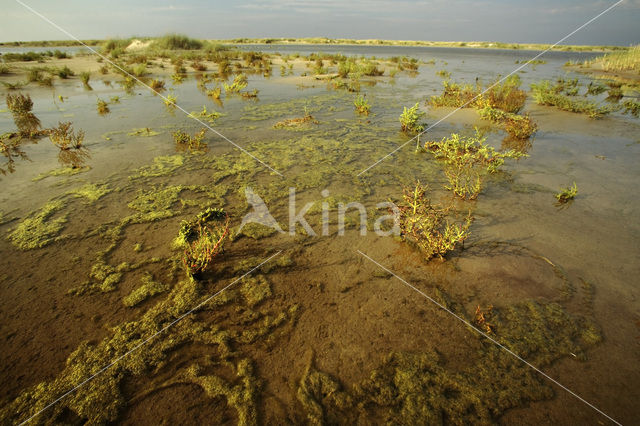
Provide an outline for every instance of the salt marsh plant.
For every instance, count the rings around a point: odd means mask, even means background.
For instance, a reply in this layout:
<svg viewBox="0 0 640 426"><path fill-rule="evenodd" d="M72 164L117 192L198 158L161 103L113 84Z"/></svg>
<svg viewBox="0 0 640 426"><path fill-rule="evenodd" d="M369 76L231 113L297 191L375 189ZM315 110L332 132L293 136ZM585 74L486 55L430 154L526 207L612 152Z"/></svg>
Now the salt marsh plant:
<svg viewBox="0 0 640 426"><path fill-rule="evenodd" d="M8 173L13 173L15 170L15 161L17 157L23 160L30 160L26 154L20 147L22 141L21 138L12 138L8 136L2 135L0 137L0 154L5 157L6 160L4 165L0 167L0 174L5 175Z"/></svg>
<svg viewBox="0 0 640 426"><path fill-rule="evenodd" d="M629 100L625 100L622 104L623 109L624 107L623 113L627 113L632 115L635 117L639 117L640 113L640 102L635 101L631 99L627 99Z"/></svg>
<svg viewBox="0 0 640 426"><path fill-rule="evenodd" d="M236 93L245 88L248 83L246 74L239 74L234 77L232 84L224 84L225 92L228 93Z"/></svg>
<svg viewBox="0 0 640 426"><path fill-rule="evenodd" d="M206 128L204 128L192 136L186 132L178 131L174 132L173 135L174 140L179 151L180 150L188 150L191 152L202 152L207 149L207 144L203 142L206 131Z"/></svg>
<svg viewBox="0 0 640 426"><path fill-rule="evenodd" d="M504 163L507 158L517 159L526 155L513 151L497 151L492 147L486 144L486 138L477 131L475 135L467 137L454 133L448 138L444 138L440 141L427 141L424 146L426 151L431 152L435 158L441 161L448 166L454 166L458 167L464 165L478 166L488 173L496 173Z"/></svg>
<svg viewBox="0 0 640 426"><path fill-rule="evenodd" d="M213 124L215 120L216 119L222 115L222 114L215 111L208 111L205 104L204 106L203 104L202 110L199 112L191 112L189 115L194 118L202 119L209 122L209 123Z"/></svg>
<svg viewBox="0 0 640 426"><path fill-rule="evenodd" d="M531 87L535 101L541 105L554 106L562 110L577 113L582 113L586 114L591 118L599 118L609 113L613 110L605 106L601 106L593 102L581 99L576 99L556 92L551 83L547 79L537 83L533 83Z"/></svg>
<svg viewBox="0 0 640 426"><path fill-rule="evenodd" d="M555 197L558 201L558 203L563 204L569 201L574 199L578 192L577 185L574 181L572 186L566 188L562 188L559 192L555 194Z"/></svg>
<svg viewBox="0 0 640 426"><path fill-rule="evenodd" d="M177 98L178 97L171 93L165 97L164 102L167 107L174 107L175 109L176 104Z"/></svg>
<svg viewBox="0 0 640 426"><path fill-rule="evenodd" d="M417 103L412 107L408 108L404 107L403 113L400 115L399 120L401 124L401 128L402 132L409 134L414 134L422 132L424 129L424 125L419 122L426 114L425 112L419 110L419 103Z"/></svg>
<svg viewBox="0 0 640 426"><path fill-rule="evenodd" d="M103 100L99 98L97 100L97 110L100 115L102 115L106 114L110 112L110 110L108 106L108 103Z"/></svg>
<svg viewBox="0 0 640 426"><path fill-rule="evenodd" d="M220 99L221 95L221 88L218 86L217 86L212 89L206 91L207 95L213 98L214 99Z"/></svg>
<svg viewBox="0 0 640 426"><path fill-rule="evenodd" d="M402 238L414 244L420 249L427 260L436 257L443 259L446 254L454 249L468 238L470 226L473 220L470 212L461 223L454 223L449 219L452 214L451 207L445 208L432 204L431 200L425 195L427 189L418 181L414 187L404 187L402 201L398 206L400 212L399 219Z"/></svg>
<svg viewBox="0 0 640 426"><path fill-rule="evenodd" d="M32 113L33 103L29 95L24 95L21 93L16 94L7 94L6 99L7 108L9 109L16 125L21 136L30 137L34 137L40 128L41 124L39 119Z"/></svg>
<svg viewBox="0 0 640 426"><path fill-rule="evenodd" d="M60 122L57 127L50 129L49 137L53 144L59 148L58 160L61 164L75 169L82 167L84 163L90 156L88 150L83 146L84 136L84 131L80 130L76 133L73 129L71 122Z"/></svg>
<svg viewBox="0 0 640 426"><path fill-rule="evenodd" d="M358 95L355 100L354 103L356 111L361 114L368 115L369 115L370 111L370 105L366 98L367 97L361 96L363 95Z"/></svg>
<svg viewBox="0 0 640 426"><path fill-rule="evenodd" d="M499 109L493 108L489 106L486 106L478 110L478 112L482 118L498 124L502 125L512 139L523 140L530 138L537 130L537 124L532 120L528 114L521 115L505 112Z"/></svg>
<svg viewBox="0 0 640 426"><path fill-rule="evenodd" d="M222 210L216 209L210 209L202 213L193 223L187 223L183 222L178 238L183 240L186 246L182 259L187 275L197 279L211 264L214 258L222 251L223 245L229 234L230 222L228 215Z"/></svg>
<svg viewBox="0 0 640 426"><path fill-rule="evenodd" d="M80 73L80 78L83 84L86 89L91 90L91 86L89 84L91 73L87 71Z"/></svg>
<svg viewBox="0 0 640 426"><path fill-rule="evenodd" d="M56 71L56 75L62 79L66 79L70 77L75 75L73 71L67 66L65 65L64 67L57 70Z"/></svg>
<svg viewBox="0 0 640 426"><path fill-rule="evenodd" d="M149 84L149 85L154 91L159 92L165 90L165 81L163 80L156 79L152 79Z"/></svg>

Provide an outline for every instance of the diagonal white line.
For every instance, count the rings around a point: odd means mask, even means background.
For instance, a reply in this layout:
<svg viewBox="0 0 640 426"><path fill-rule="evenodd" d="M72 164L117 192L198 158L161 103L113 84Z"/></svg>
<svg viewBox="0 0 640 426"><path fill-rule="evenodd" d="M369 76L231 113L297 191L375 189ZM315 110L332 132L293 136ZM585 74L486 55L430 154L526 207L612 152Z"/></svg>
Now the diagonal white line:
<svg viewBox="0 0 640 426"><path fill-rule="evenodd" d="M623 425L589 402L584 399L577 394L548 375L497 341L489 335L473 326L470 322L461 317L414 286L358 249L358 253L399 280L404 284L418 293L461 322L502 349L558 386L614 423L621 426Z"/></svg>
<svg viewBox="0 0 640 426"><path fill-rule="evenodd" d="M530 62L534 61L549 51L554 47L561 43L615 7L625 0L620 0L615 3L571 32L555 43L550 46L546 49L508 74L504 77L500 79L490 86L459 107L449 113L406 142L387 154L365 169L360 172L357 176L362 175L375 166L404 147L411 142L437 125L461 109L465 107L487 92L497 85L501 83L509 77L528 65Z"/></svg>
<svg viewBox="0 0 640 426"><path fill-rule="evenodd" d="M135 76L129 73L125 70L105 56L101 54L55 23L31 7L20 0L14 0L18 3L63 33L94 53L113 66L137 81L140 84L146 87L154 93L158 95L165 101L169 101L166 97L156 91ZM172 102L175 106L189 117L193 119L225 140L244 153L248 155L279 176L284 177L283 174L276 170L241 146L237 144L210 126L205 122L192 115L176 103Z"/></svg>
<svg viewBox="0 0 640 426"><path fill-rule="evenodd" d="M95 373L73 388L66 392L56 399L24 421L19 424L23 425L29 422L37 416L57 403L78 389L94 379L99 375L112 367L122 359L134 352L182 320L189 315L193 313L212 299L223 292L248 275L278 255L283 251L279 250L274 254L217 292L210 296L193 308L177 318L173 321L128 351L118 357L110 363Z"/></svg>

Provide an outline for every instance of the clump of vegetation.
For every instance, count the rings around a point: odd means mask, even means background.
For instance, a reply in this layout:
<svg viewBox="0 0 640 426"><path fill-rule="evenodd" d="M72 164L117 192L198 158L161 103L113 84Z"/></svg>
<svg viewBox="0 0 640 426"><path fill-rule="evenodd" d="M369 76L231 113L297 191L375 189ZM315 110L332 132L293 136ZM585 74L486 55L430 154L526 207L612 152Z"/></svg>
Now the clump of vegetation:
<svg viewBox="0 0 640 426"><path fill-rule="evenodd" d="M84 131L80 130L76 133L73 129L71 122L59 122L58 127L55 127L50 130L49 137L54 144L60 149L58 156L59 162L64 165L69 166L74 169L82 167L84 163L91 156L83 144L84 138Z"/></svg>
<svg viewBox="0 0 640 426"><path fill-rule="evenodd" d="M156 79L152 79L149 84L149 87L155 91L158 92L165 90L165 81L163 80Z"/></svg>
<svg viewBox="0 0 640 426"><path fill-rule="evenodd" d="M141 279L141 285L130 293L130 294L123 299L123 304L128 307L133 307L141 303L151 297L168 290L170 286L154 281L150 273L146 272Z"/></svg>
<svg viewBox="0 0 640 426"><path fill-rule="evenodd" d="M103 100L99 98L98 97L97 104L97 109L98 113L102 115L106 114L110 112L110 110L108 106L108 103Z"/></svg>
<svg viewBox="0 0 640 426"><path fill-rule="evenodd" d="M230 221L228 215L222 209L208 209L200 214L194 222L183 222L178 239L186 245L182 259L187 274L191 277L197 277L208 268L212 261L222 250L222 246L229 234L229 225Z"/></svg>
<svg viewBox="0 0 640 426"><path fill-rule="evenodd" d="M516 74L505 79L502 83L498 82L493 83L484 92L479 84L474 87L470 85L461 85L447 81L443 81L444 89L442 94L438 96L432 96L429 101L431 105L439 107L476 108L480 108L489 107L511 113L517 113L523 108L526 98L526 94L523 90L519 89L521 83L520 79Z"/></svg>
<svg viewBox="0 0 640 426"><path fill-rule="evenodd" d="M48 244L57 240L59 234L67 220L63 217L52 219L53 215L64 208L64 203L60 200L47 203L39 210L21 222L8 236L13 245L22 250L29 250L43 247Z"/></svg>
<svg viewBox="0 0 640 426"><path fill-rule="evenodd" d="M222 114L218 112L214 111L208 111L206 107L206 105L205 104L200 112L192 112L188 115L195 118L202 119L212 124L213 124L218 117L222 116Z"/></svg>
<svg viewBox="0 0 640 426"><path fill-rule="evenodd" d="M606 91L606 86L595 83L591 81L587 87L586 95L592 95L594 96L602 93Z"/></svg>
<svg viewBox="0 0 640 426"><path fill-rule="evenodd" d="M235 93L239 92L247 86L248 84L247 76L244 74L239 74L235 76L233 81L231 85L224 83L225 92L230 93Z"/></svg>
<svg viewBox="0 0 640 426"><path fill-rule="evenodd" d="M477 131L475 136L465 137L455 133L448 138L443 138L440 142L434 141L427 141L424 146L427 151L432 152L435 157L448 165L464 164L465 163L482 166L489 173L496 173L504 163L506 158L520 158L526 155L513 151L506 151L500 152L485 143L486 138Z"/></svg>
<svg viewBox="0 0 640 426"><path fill-rule="evenodd" d="M240 92L241 96L246 99L253 99L257 98L259 91L258 89L253 89L252 91L248 91Z"/></svg>
<svg viewBox="0 0 640 426"><path fill-rule="evenodd" d="M578 113L585 113L591 118L598 118L611 112L613 110L605 106L600 106L596 103L580 99L576 99L556 92L554 88L548 80L544 80L538 83L533 83L531 86L535 102L541 105L555 106L561 110Z"/></svg>
<svg viewBox="0 0 640 426"><path fill-rule="evenodd" d="M485 173L496 173L504 163L506 158L519 158L526 155L518 151L512 150L499 152L485 143L486 139L477 131L475 136L465 137L454 133L448 138L443 138L440 142L432 141L427 141L424 146L425 150L432 153L434 157L444 163L444 172L449 182L447 188L463 199L476 199L482 188L482 180Z"/></svg>
<svg viewBox="0 0 640 426"><path fill-rule="evenodd" d="M9 110L10 110L15 123L21 136L32 137L36 135L41 125L40 120L32 113L33 103L29 95L19 94L7 94L6 99L6 103Z"/></svg>
<svg viewBox="0 0 640 426"><path fill-rule="evenodd" d="M57 76L63 79L66 79L70 77L75 75L73 71L67 66L65 65L64 67L57 70L56 73Z"/></svg>
<svg viewBox="0 0 640 426"><path fill-rule="evenodd" d="M400 115L399 120L401 124L401 128L402 132L409 134L414 134L422 132L424 129L424 124L421 124L420 121L426 114L425 112L419 110L419 104L417 103L412 107L408 108L404 107L403 113Z"/></svg>
<svg viewBox="0 0 640 426"><path fill-rule="evenodd" d="M164 102L167 107L171 107L175 108L176 106L177 96L171 93L165 97Z"/></svg>
<svg viewBox="0 0 640 426"><path fill-rule="evenodd" d="M88 202L93 203L112 191L106 184L102 185L98 184L92 184L88 183L83 186L70 191L69 192L77 197L81 197L85 198Z"/></svg>
<svg viewBox="0 0 640 426"><path fill-rule="evenodd" d="M91 85L90 87L89 83L91 75L90 71L80 72L80 78L83 84L86 89L91 90Z"/></svg>
<svg viewBox="0 0 640 426"><path fill-rule="evenodd" d="M358 95L355 100L354 103L356 111L361 114L368 115L369 115L370 111L370 105L366 98L364 96Z"/></svg>
<svg viewBox="0 0 640 426"><path fill-rule="evenodd" d="M178 148L182 150L187 149L192 152L201 152L205 150L207 146L207 144L203 142L205 134L207 129L205 127L192 136L185 132L179 131L174 132L173 135L174 140Z"/></svg>
<svg viewBox="0 0 640 426"><path fill-rule="evenodd" d="M587 65L600 65L604 71L640 71L640 45L636 45L625 51L611 52L601 57L585 63Z"/></svg>
<svg viewBox="0 0 640 426"><path fill-rule="evenodd" d="M537 124L532 120L528 114L521 115L505 112L499 109L493 108L487 105L483 108L478 110L478 112L483 119L486 119L503 126L510 136L512 138L518 140L525 140L530 138L537 130Z"/></svg>
<svg viewBox="0 0 640 426"><path fill-rule="evenodd" d="M162 49L173 50L195 50L203 48L203 44L200 40L189 38L188 36L181 34L168 34L161 37L153 42L156 46Z"/></svg>
<svg viewBox="0 0 640 426"><path fill-rule="evenodd" d="M416 245L422 252L427 260L436 256L442 259L444 255L453 250L467 238L469 234L468 230L473 220L470 212L461 224L451 223L448 218L451 212L451 207L445 208L432 204L425 194L427 189L418 181L414 188L407 187L403 188L403 201L398 207L400 211L399 220L402 238Z"/></svg>
<svg viewBox="0 0 640 426"><path fill-rule="evenodd" d="M8 135L0 135L0 153L6 158L6 162L4 166L0 168L0 174L4 175L8 172L12 174L15 170L15 159L20 158L24 160L28 160L28 156L26 154L20 147L22 141L20 137L13 137L13 139L10 134Z"/></svg>
<svg viewBox="0 0 640 426"><path fill-rule="evenodd" d="M572 186L566 188L562 188L561 191L555 194L555 197L561 205L562 204L566 203L569 201L574 199L578 192L577 186L575 182L574 182Z"/></svg>
<svg viewBox="0 0 640 426"><path fill-rule="evenodd" d="M276 123L273 127L277 129L290 129L299 127L306 124L319 124L319 122L309 113L305 106L304 116L299 118L287 119Z"/></svg>
<svg viewBox="0 0 640 426"><path fill-rule="evenodd" d="M206 91L208 97L209 96L215 99L219 100L221 96L221 88L218 86L217 86L212 89Z"/></svg>
<svg viewBox="0 0 640 426"><path fill-rule="evenodd" d="M623 109L624 107L623 113L628 113L634 116L634 117L638 117L640 114L640 102L632 100L633 99L627 99L629 100L625 100L622 104Z"/></svg>

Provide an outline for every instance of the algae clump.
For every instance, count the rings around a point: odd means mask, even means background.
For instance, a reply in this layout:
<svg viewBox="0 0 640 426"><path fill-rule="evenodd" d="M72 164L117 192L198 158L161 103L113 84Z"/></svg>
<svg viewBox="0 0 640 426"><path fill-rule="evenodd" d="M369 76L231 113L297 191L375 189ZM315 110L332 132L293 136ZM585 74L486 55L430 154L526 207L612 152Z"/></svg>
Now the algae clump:
<svg viewBox="0 0 640 426"><path fill-rule="evenodd" d="M123 299L123 304L128 307L132 307L137 305L149 298L157 294L167 291L170 286L157 282L153 281L151 274L147 272L142 278L142 285L133 291Z"/></svg>
<svg viewBox="0 0 640 426"><path fill-rule="evenodd" d="M83 186L70 191L68 192L78 197L84 197L91 203L95 202L105 195L113 191L105 184L87 184Z"/></svg>
<svg viewBox="0 0 640 426"><path fill-rule="evenodd" d="M52 219L53 215L65 206L62 200L48 202L39 210L21 222L8 236L13 245L22 250L28 250L43 247L52 242L58 240L58 235L66 222L66 216L58 218Z"/></svg>

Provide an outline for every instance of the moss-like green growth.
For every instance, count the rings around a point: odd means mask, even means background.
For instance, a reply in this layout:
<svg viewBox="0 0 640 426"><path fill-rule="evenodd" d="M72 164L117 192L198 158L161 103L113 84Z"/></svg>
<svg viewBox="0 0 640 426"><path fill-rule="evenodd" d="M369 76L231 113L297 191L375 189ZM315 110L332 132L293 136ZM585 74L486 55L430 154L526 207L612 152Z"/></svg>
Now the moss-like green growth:
<svg viewBox="0 0 640 426"><path fill-rule="evenodd" d="M53 215L64 208L65 204L60 200L48 202L40 209L21 222L8 236L13 245L22 250L28 250L42 247L58 239L59 234L67 220L65 216L57 218L52 218Z"/></svg>
<svg viewBox="0 0 640 426"><path fill-rule="evenodd" d="M93 203L112 191L107 184L87 184L83 186L70 191L69 193L74 195L77 197L82 197L86 198L88 202Z"/></svg>
<svg viewBox="0 0 640 426"><path fill-rule="evenodd" d="M128 205L128 207L139 212L134 220L142 222L153 221L170 217L177 213L170 208L178 201L180 192L185 188L181 186L169 186L164 188L156 188L146 191L140 190L135 198Z"/></svg>
<svg viewBox="0 0 640 426"><path fill-rule="evenodd" d="M236 237L242 235L257 240L270 236L277 232L274 228L257 223L251 222L244 225L236 235Z"/></svg>
<svg viewBox="0 0 640 426"><path fill-rule="evenodd" d="M142 282L141 286L132 291L130 294L123 299L123 304L128 307L132 307L137 305L151 297L157 294L167 291L170 288L167 285L154 281L150 273L146 272L143 276L141 282Z"/></svg>
<svg viewBox="0 0 640 426"><path fill-rule="evenodd" d="M160 156L153 159L153 164L138 169L135 174L132 175L128 178L135 179L145 177L157 177L169 175L174 172L184 164L184 157L181 155L174 155L170 156Z"/></svg>
<svg viewBox="0 0 640 426"><path fill-rule="evenodd" d="M245 299L247 304L251 307L253 307L272 295L270 284L263 275L257 275L243 278L240 288L240 292Z"/></svg>

